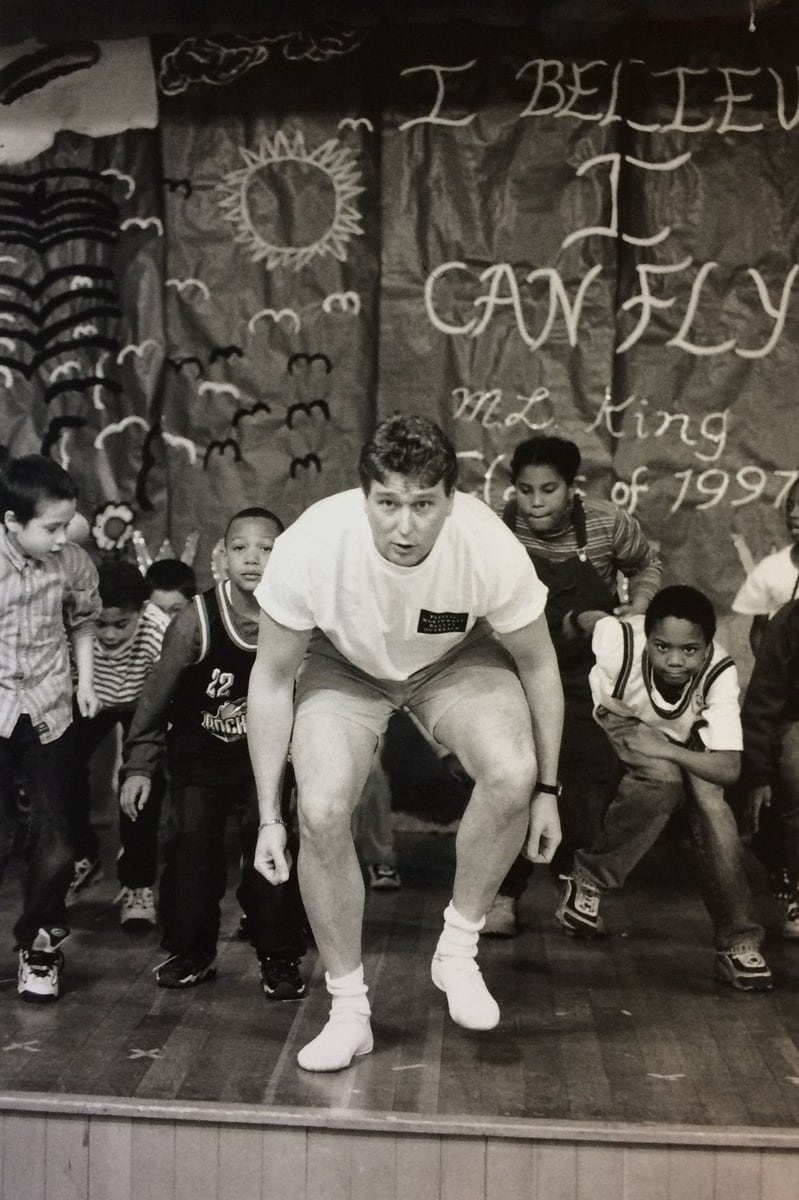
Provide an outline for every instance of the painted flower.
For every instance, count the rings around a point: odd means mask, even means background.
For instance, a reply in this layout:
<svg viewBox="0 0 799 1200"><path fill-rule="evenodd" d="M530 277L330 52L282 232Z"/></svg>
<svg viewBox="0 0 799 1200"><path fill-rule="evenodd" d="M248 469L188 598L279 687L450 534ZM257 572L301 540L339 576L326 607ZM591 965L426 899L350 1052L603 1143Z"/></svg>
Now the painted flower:
<svg viewBox="0 0 799 1200"><path fill-rule="evenodd" d="M135 516L133 509L125 502L109 502L95 513L92 529L92 535L98 548L103 551L117 551L123 548L132 536Z"/></svg>

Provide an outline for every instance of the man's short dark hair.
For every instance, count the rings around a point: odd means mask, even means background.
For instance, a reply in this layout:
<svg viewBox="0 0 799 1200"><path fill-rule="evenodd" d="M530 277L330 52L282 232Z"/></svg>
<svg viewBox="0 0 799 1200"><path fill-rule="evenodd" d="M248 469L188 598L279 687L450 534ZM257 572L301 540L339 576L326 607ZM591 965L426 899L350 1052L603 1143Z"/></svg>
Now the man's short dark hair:
<svg viewBox="0 0 799 1200"><path fill-rule="evenodd" d="M514 484L524 467L545 465L552 467L570 487L574 483L581 461L581 455L579 449L575 443L556 436L541 435L523 441L515 448L510 465L511 479Z"/></svg>
<svg viewBox="0 0 799 1200"><path fill-rule="evenodd" d="M192 568L181 560L172 558L154 560L147 569L144 578L149 590L150 597L155 590L170 592L177 591L187 599L191 599L197 592L197 586L195 574Z"/></svg>
<svg viewBox="0 0 799 1200"><path fill-rule="evenodd" d="M123 610L138 611L147 599L149 594L149 588L138 567L127 559L109 559L100 563L98 567L98 589L103 608L118 608Z"/></svg>
<svg viewBox="0 0 799 1200"><path fill-rule="evenodd" d="M367 495L374 481L383 483L389 473L416 477L427 487L434 487L441 479L446 495L450 494L457 480L458 464L454 447L438 425L426 417L396 413L379 425L372 437L364 446L361 452L358 469L362 488Z"/></svg>
<svg viewBox="0 0 799 1200"><path fill-rule="evenodd" d="M35 454L6 460L0 472L0 514L11 510L19 522L25 524L34 518L41 503L75 500L78 494L77 485L67 471L54 461L44 456Z"/></svg>
<svg viewBox="0 0 799 1200"><path fill-rule="evenodd" d="M234 514L229 520L226 527L223 540L226 544L232 526L235 522L246 519L260 519L268 522L274 525L279 535L284 531L284 526L282 520L271 511L263 507L253 506L241 510Z"/></svg>
<svg viewBox="0 0 799 1200"><path fill-rule="evenodd" d="M645 613L644 626L647 637L652 633L655 623L664 619L672 617L688 621L700 627L707 643L712 642L716 629L716 616L712 603L704 593L692 587L684 585L671 585L660 590L652 599Z"/></svg>

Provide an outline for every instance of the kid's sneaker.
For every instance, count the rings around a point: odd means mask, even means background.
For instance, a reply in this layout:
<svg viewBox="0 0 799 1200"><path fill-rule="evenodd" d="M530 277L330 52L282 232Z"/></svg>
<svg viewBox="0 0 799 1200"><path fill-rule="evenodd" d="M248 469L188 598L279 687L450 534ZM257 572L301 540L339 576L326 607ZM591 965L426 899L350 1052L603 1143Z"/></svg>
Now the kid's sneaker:
<svg viewBox="0 0 799 1200"><path fill-rule="evenodd" d="M795 897L786 902L782 908L782 919L781 933L786 939L793 940L799 939L799 900Z"/></svg>
<svg viewBox="0 0 799 1200"><path fill-rule="evenodd" d="M204 981L214 979L216 975L215 957L200 958L187 954L174 954L155 968L156 980L159 987L178 989L195 986Z"/></svg>
<svg viewBox="0 0 799 1200"><path fill-rule="evenodd" d="M123 927L128 926L132 928L143 925L155 926L157 921L153 889L149 887L135 888L122 887L116 901L120 904L120 922Z"/></svg>
<svg viewBox="0 0 799 1200"><path fill-rule="evenodd" d="M385 863L368 864L367 872L369 887L373 890L393 890L401 887L401 881L398 871L393 865Z"/></svg>
<svg viewBox="0 0 799 1200"><path fill-rule="evenodd" d="M485 922L481 931L482 936L502 938L512 938L518 935L517 901L512 897L499 893L495 897L485 914Z"/></svg>
<svg viewBox="0 0 799 1200"><path fill-rule="evenodd" d="M799 939L799 891L795 885L791 883L787 870L784 869L770 878L770 885L774 901L782 917L781 935L791 940Z"/></svg>
<svg viewBox="0 0 799 1200"><path fill-rule="evenodd" d="M600 892L597 888L580 880L573 875L563 877L563 888L560 902L556 911L556 919L565 931L572 936L598 940L607 936L607 931L599 912Z"/></svg>
<svg viewBox="0 0 799 1200"><path fill-rule="evenodd" d="M102 861L98 858L93 860L86 857L75 861L73 877L68 890L65 900L67 906L74 904L80 892L102 878Z"/></svg>
<svg viewBox="0 0 799 1200"><path fill-rule="evenodd" d="M262 987L266 998L273 1001L301 1000L306 992L306 986L300 973L298 961L283 957L276 956L260 958L260 964Z"/></svg>
<svg viewBox="0 0 799 1200"><path fill-rule="evenodd" d="M61 979L65 962L63 954L59 948L68 935L66 930L58 928L48 930L40 929L30 949L19 949L19 959L17 989L19 997L26 1001L37 1003L48 1003L59 999L61 992Z"/></svg>
<svg viewBox="0 0 799 1200"><path fill-rule="evenodd" d="M760 951L754 947L737 947L716 953L715 975L716 979L739 990L750 991L767 991L773 989L773 976Z"/></svg>

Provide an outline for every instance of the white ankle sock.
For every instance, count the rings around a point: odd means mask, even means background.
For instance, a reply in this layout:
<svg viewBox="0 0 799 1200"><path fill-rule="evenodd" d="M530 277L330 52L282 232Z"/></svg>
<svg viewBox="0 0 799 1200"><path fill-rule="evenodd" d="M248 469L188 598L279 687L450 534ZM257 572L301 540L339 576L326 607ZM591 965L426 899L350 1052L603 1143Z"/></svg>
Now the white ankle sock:
<svg viewBox="0 0 799 1200"><path fill-rule="evenodd" d="M491 1029L498 1024L500 1017L499 1007L487 989L476 961L479 932L485 921L484 917L478 923L467 921L450 902L444 914L444 928L438 942L431 966L432 980L435 986L446 993L450 1015L456 1023L466 1028L481 1030Z"/></svg>
<svg viewBox="0 0 799 1200"><path fill-rule="evenodd" d="M333 979L326 972L325 979L327 990L332 996L330 1017L318 1036L301 1049L298 1054L298 1063L303 1069L311 1071L330 1071L339 1070L349 1066L354 1057L365 1055L373 1049L373 1042L370 1023L370 1007L361 963L356 970L345 976Z"/></svg>
<svg viewBox="0 0 799 1200"><path fill-rule="evenodd" d="M444 912L444 926L436 948L436 954L442 957L451 957L474 958L477 954L479 934L485 923L485 916L477 923L469 921L461 915L450 901Z"/></svg>

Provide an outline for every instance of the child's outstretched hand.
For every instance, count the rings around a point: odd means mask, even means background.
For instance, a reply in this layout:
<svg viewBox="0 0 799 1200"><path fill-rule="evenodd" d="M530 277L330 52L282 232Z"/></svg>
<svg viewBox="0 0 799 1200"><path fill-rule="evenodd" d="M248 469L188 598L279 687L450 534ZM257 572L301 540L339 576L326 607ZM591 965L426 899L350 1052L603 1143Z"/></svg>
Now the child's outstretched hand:
<svg viewBox="0 0 799 1200"><path fill-rule="evenodd" d="M151 781L149 776L138 774L132 774L125 779L121 788L119 801L121 809L130 820L135 821L137 817L149 798L151 787Z"/></svg>
<svg viewBox="0 0 799 1200"><path fill-rule="evenodd" d="M259 830L254 857L254 868L272 884L284 883L288 880L291 863L291 856L287 849L287 831L284 825L276 822L265 826Z"/></svg>

